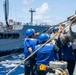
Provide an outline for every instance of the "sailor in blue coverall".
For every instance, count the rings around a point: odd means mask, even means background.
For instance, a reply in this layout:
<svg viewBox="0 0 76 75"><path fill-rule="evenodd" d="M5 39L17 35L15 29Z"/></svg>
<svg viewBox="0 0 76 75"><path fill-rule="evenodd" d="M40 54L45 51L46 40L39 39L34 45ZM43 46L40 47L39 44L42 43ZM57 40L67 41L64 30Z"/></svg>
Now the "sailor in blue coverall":
<svg viewBox="0 0 76 75"><path fill-rule="evenodd" d="M60 60L63 60L67 62L68 64L68 66L67 67L70 75L73 75L73 72L75 64L75 56L74 51L72 47L72 42L71 44L72 40L73 42L74 36L72 36L72 30L71 26L72 24L69 25L69 30L70 31L66 32L66 28L64 31L65 24L61 24L60 29L61 30L63 30L60 36L61 45L60 52Z"/></svg>
<svg viewBox="0 0 76 75"><path fill-rule="evenodd" d="M35 30L33 29L27 29L26 31L26 35L29 37L25 39L24 42L24 54L26 59L34 50L35 48L35 46L37 43L37 39L32 38L34 37ZM35 55L34 55L26 61L25 62L25 67L24 65L25 70L23 71L25 71L25 75L34 75L33 67L35 64Z"/></svg>
<svg viewBox="0 0 76 75"><path fill-rule="evenodd" d="M72 44L69 42L63 46L61 50L61 58L62 60L67 61L68 65L68 67L67 67L70 75L73 75L73 73L75 65L75 58L74 51L72 47Z"/></svg>
<svg viewBox="0 0 76 75"><path fill-rule="evenodd" d="M56 50L55 47L55 45L54 45L50 42L48 43L39 50L37 52L37 57L36 64L37 66L36 71L36 75L46 75L47 71L47 69L43 70L45 69L41 70L43 69L40 69L41 64L42 65L48 66L49 62L52 61L58 60L58 55L55 50ZM48 34L44 33L40 35L39 38L39 39L42 44L36 45L35 49L37 49L50 38Z"/></svg>

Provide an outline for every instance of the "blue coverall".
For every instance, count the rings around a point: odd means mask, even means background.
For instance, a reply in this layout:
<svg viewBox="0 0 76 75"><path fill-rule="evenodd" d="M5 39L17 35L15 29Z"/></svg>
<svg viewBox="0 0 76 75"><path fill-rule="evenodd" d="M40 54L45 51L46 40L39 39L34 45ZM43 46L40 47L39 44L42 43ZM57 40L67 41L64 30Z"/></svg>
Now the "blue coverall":
<svg viewBox="0 0 76 75"><path fill-rule="evenodd" d="M47 43L46 45L39 50L37 52L37 58L36 63L37 67L36 71L36 75L46 75L47 71L48 70L43 71L39 69L40 65L42 64L49 65L49 62L52 61L58 60L58 54L56 52L54 47L56 46L51 43ZM38 45L36 47L37 50L42 44Z"/></svg>
<svg viewBox="0 0 76 75"><path fill-rule="evenodd" d="M62 47L61 52L61 59L65 61L67 61L68 65L68 67L67 67L70 75L73 75L73 72L75 64L75 58L74 51L72 47L72 45L69 41L67 44Z"/></svg>
<svg viewBox="0 0 76 75"><path fill-rule="evenodd" d="M35 48L35 46L37 43L37 39L31 38L26 38L24 41L24 53L26 59L34 50ZM35 55L34 55L31 57L26 61L25 62L25 67L24 65L25 71L25 75L34 75L33 67L35 64ZM32 48L32 52L31 53L28 49L30 46Z"/></svg>

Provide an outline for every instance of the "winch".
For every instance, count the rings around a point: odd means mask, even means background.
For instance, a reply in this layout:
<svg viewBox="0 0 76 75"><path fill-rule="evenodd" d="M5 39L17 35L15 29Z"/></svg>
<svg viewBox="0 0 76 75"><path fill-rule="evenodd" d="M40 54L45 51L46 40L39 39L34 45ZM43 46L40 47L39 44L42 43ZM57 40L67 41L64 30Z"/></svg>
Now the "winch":
<svg viewBox="0 0 76 75"><path fill-rule="evenodd" d="M67 62L63 61L50 61L49 64L49 73L48 71L46 75L69 75L67 68ZM51 72L51 70L52 70L52 71Z"/></svg>

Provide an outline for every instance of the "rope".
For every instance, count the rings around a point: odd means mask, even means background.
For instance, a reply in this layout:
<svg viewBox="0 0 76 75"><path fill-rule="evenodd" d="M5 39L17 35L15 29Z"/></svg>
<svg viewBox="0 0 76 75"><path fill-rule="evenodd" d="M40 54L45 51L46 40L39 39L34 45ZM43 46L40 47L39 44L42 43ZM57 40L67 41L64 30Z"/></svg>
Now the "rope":
<svg viewBox="0 0 76 75"><path fill-rule="evenodd" d="M4 43L5 44L0 44L0 46L2 46L10 44L21 41L25 39L26 38L22 38L22 39L10 42ZM5 57L3 58L5 58L11 55L16 52L19 48L17 49L13 52ZM49 28L45 30L40 32L40 34L44 32L48 32L47 31ZM67 22L67 21L68 20L64 21L58 24L56 24L56 26L62 23ZM53 30L54 27L51 26ZM50 30L51 30L51 29L50 28ZM20 46L20 48L21 48L21 47Z"/></svg>
<svg viewBox="0 0 76 75"><path fill-rule="evenodd" d="M58 34L58 32L54 37L48 40L36 50L25 59L20 62L19 64L6 74L7 75L8 75L12 72L17 68L24 62L32 56L39 50L49 42ZM65 26L63 30L68 26L70 25L68 24L69 25ZM75 19L70 23L71 24ZM62 30L61 29L61 31L62 31Z"/></svg>
<svg viewBox="0 0 76 75"><path fill-rule="evenodd" d="M25 39L26 38L22 38L22 39L10 42L4 43L5 44L0 44L0 46L2 46L13 43L21 41ZM56 25L56 26L60 24L68 21L68 20L61 22L57 24ZM41 32L41 33L45 31L46 33L46 30L42 31ZM49 29L48 27L47 31ZM52 26L51 25L51 27L52 27Z"/></svg>

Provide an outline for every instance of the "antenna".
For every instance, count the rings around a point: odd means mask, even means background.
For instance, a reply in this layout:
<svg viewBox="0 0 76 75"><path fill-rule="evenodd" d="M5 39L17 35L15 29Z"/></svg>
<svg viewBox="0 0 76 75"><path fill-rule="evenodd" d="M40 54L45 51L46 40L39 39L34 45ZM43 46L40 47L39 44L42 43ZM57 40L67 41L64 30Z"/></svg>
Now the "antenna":
<svg viewBox="0 0 76 75"><path fill-rule="evenodd" d="M33 12L37 12L34 10L32 10L32 8L28 11L31 12L31 24L33 24Z"/></svg>

